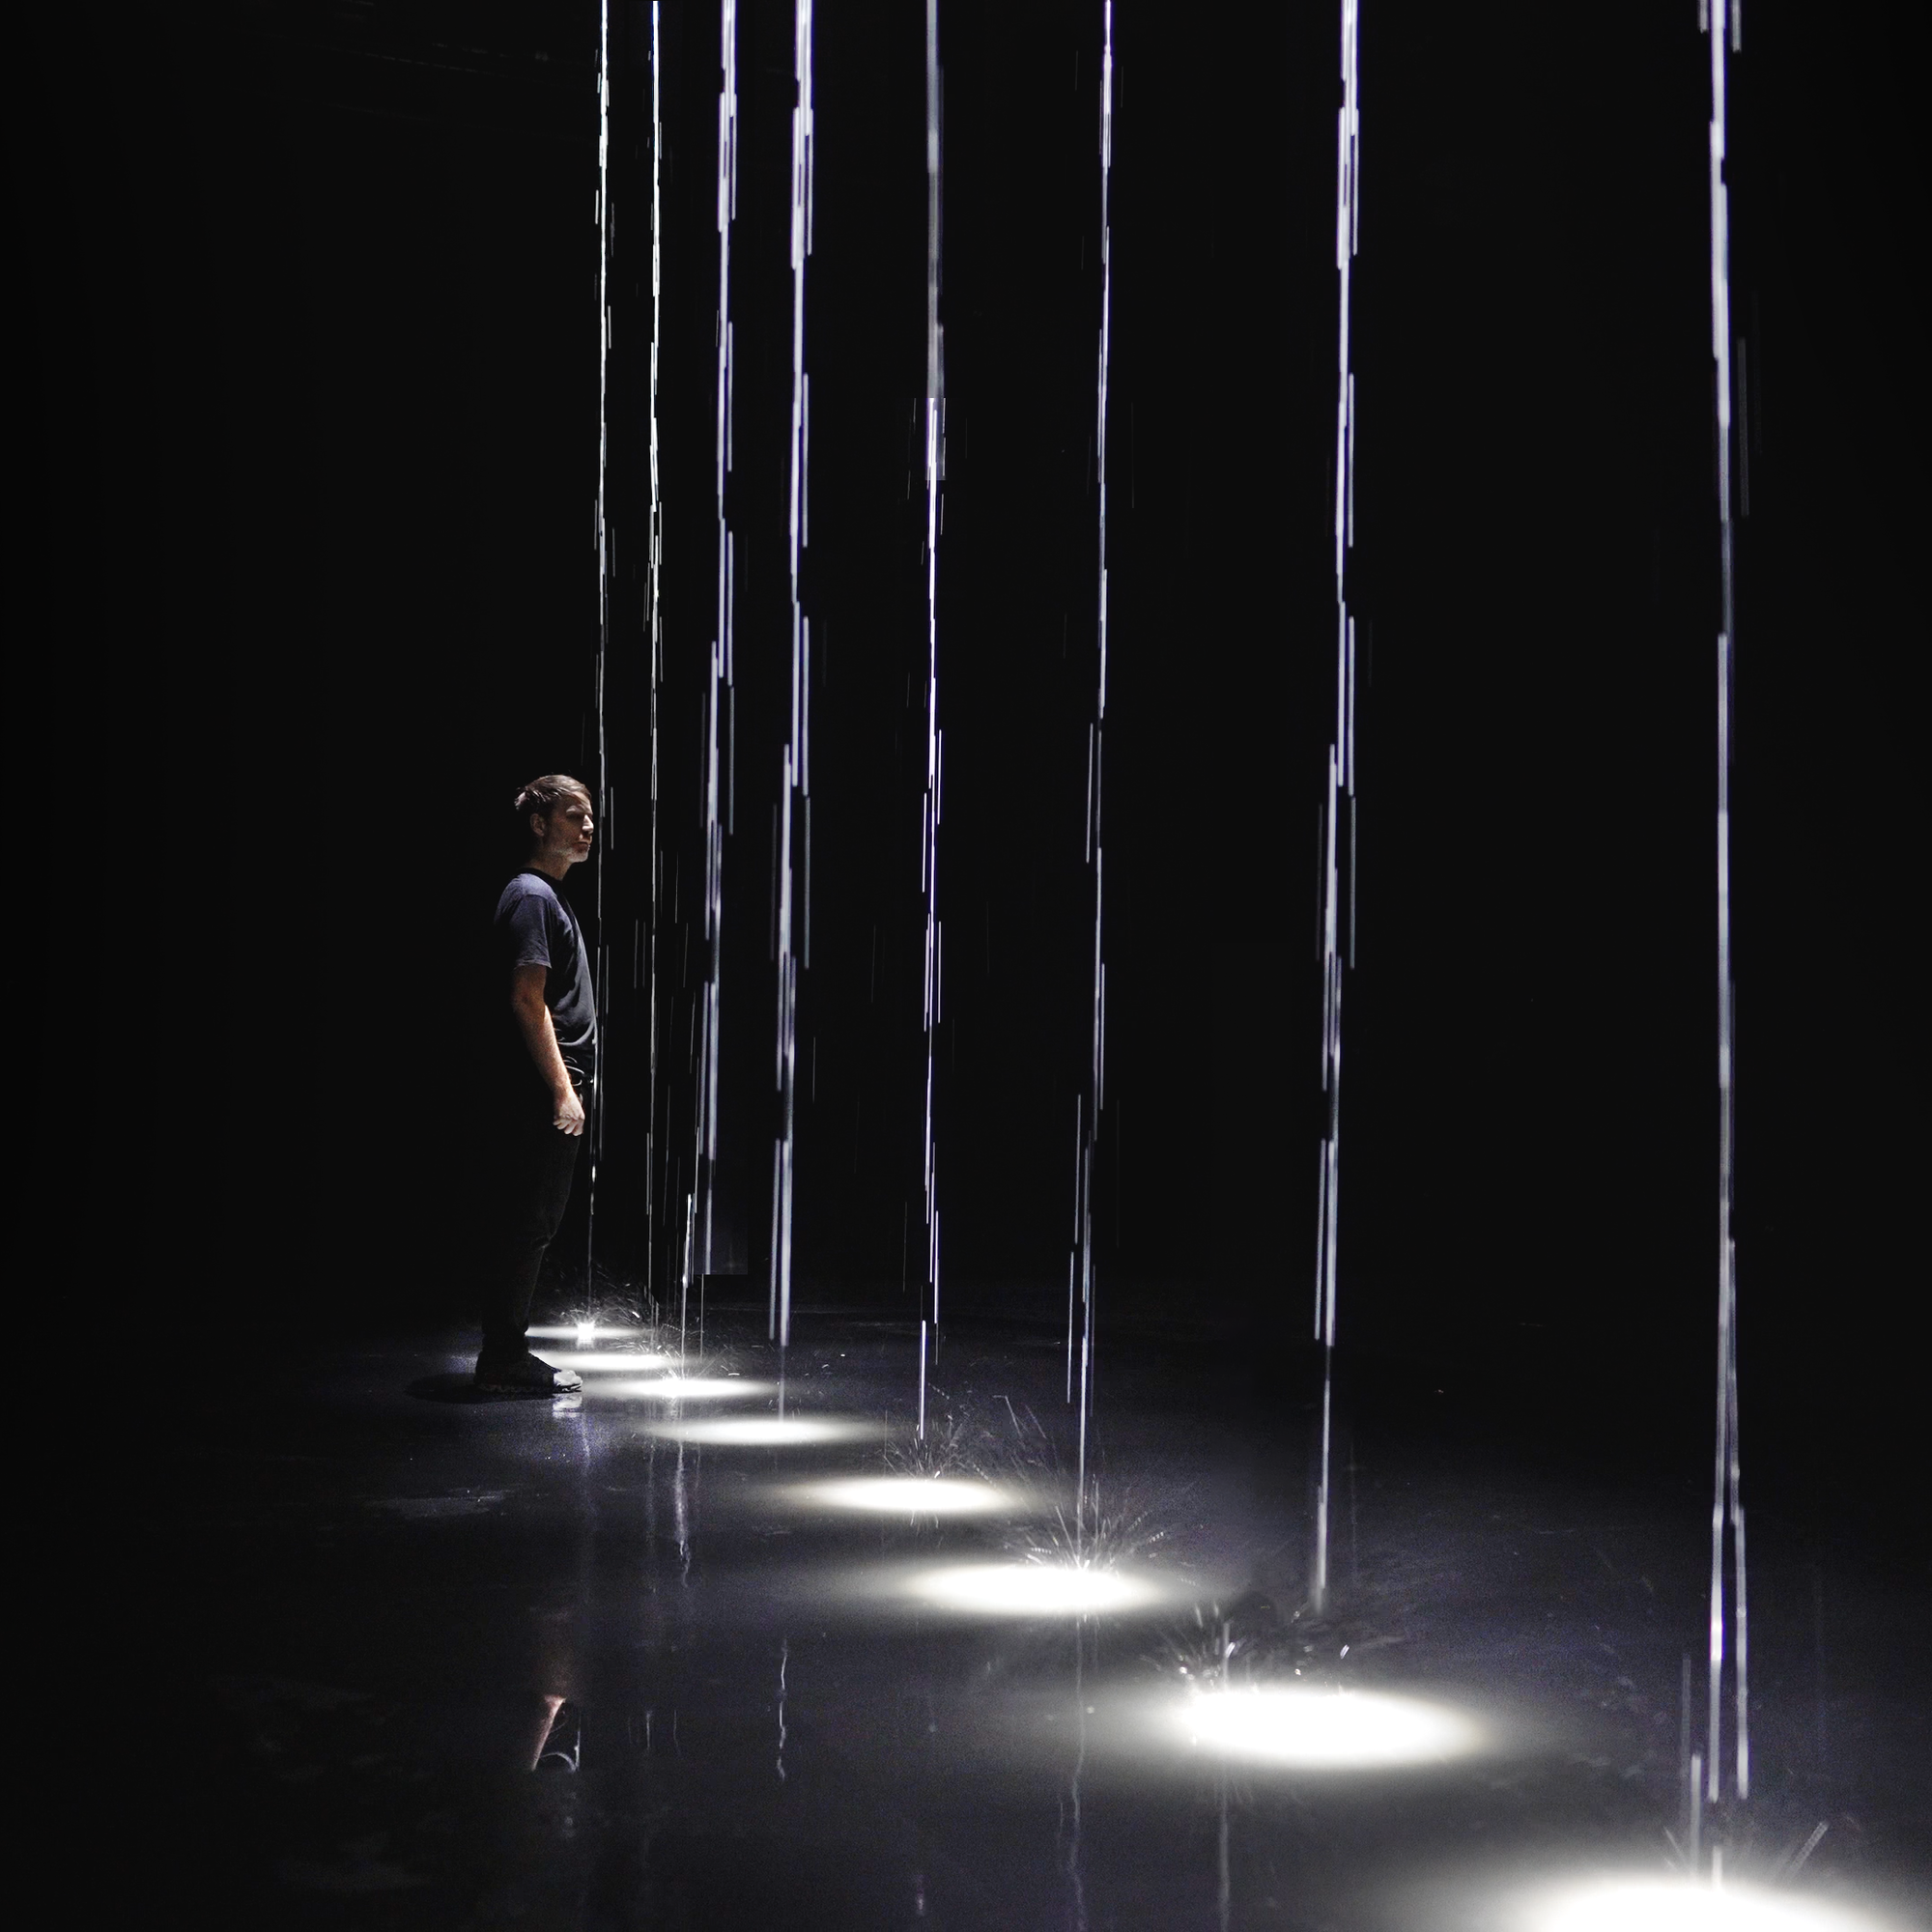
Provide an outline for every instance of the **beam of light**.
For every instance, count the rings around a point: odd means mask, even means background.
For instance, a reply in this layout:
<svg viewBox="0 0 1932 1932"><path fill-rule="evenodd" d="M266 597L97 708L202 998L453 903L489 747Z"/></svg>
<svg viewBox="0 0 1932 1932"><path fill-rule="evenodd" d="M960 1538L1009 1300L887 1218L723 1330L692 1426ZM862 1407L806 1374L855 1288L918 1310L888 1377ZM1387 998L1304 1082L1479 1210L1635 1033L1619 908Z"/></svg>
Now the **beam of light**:
<svg viewBox="0 0 1932 1932"><path fill-rule="evenodd" d="M1082 1546L1088 1503L1087 1452L1095 1373L1094 1331L1097 1273L1094 1250L1093 1193L1096 1142L1104 1098L1105 993L1102 822L1104 726L1108 686L1109 591L1107 428L1111 340L1111 165L1113 149L1114 48L1112 0L1102 0L1102 45L1099 129L1099 251L1101 277L1095 404L1097 683L1095 709L1089 735L1085 847L1092 877L1093 929L1089 1059L1085 1091L1076 1099L1075 1231L1069 1285L1068 1383L1076 1380L1076 1286L1078 1416L1075 1515L1076 1548Z"/></svg>
<svg viewBox="0 0 1932 1932"><path fill-rule="evenodd" d="M1405 1696L1310 1688L1262 1686L1220 1689L1192 1693L1166 1717L1171 1732L1209 1754L1256 1763L1320 1770L1380 1769L1439 1762L1481 1750L1488 1736L1476 1721L1455 1709Z"/></svg>
<svg viewBox="0 0 1932 1932"><path fill-rule="evenodd" d="M668 1439L702 1445L774 1448L853 1442L877 1438L880 1432L876 1425L848 1418L767 1416L693 1421L668 1421L650 1425L650 1433Z"/></svg>
<svg viewBox="0 0 1932 1932"><path fill-rule="evenodd" d="M791 223L790 249L792 284L789 551L791 702L782 755L781 823L777 845L777 1083L781 1124L774 1151L769 1335L782 1349L789 1347L796 1126L796 1038L800 949L795 943L795 924L804 931L804 952L809 962L809 856L803 868L803 889L795 905L794 843L809 855L809 625L802 607L802 564L808 535L808 392L804 359L806 271L811 246L813 127L812 85L812 0L796 0L794 43L796 99L792 120Z"/></svg>
<svg viewBox="0 0 1932 1932"><path fill-rule="evenodd" d="M938 0L925 0L927 229L926 346L923 455L926 506L924 540L927 659L925 687L926 774L922 803L921 883L924 910L923 1013L925 1066L922 1165L925 1261L920 1325L916 1434L921 1442L925 1439L928 1351L936 1346L940 1304L939 1240L934 1114L936 1029L940 1019L940 940L936 878L941 803L941 744L938 715L937 581L944 455L944 345L940 312L942 259L942 72L940 61Z"/></svg>
<svg viewBox="0 0 1932 1932"><path fill-rule="evenodd" d="M718 1157L722 971L722 901L724 838L730 830L735 786L733 654L734 552L727 509L727 484L732 466L731 242L737 189L736 0L722 0L716 215L719 242L719 289L716 324L715 454L717 600L704 711L705 886L704 896L705 975L699 997L695 1186L682 1283L687 1301L692 1275L712 1273L716 1165Z"/></svg>
<svg viewBox="0 0 1932 1932"><path fill-rule="evenodd" d="M1321 823L1320 945L1322 983L1321 1075L1326 1102L1318 1179L1318 1236L1314 1333L1323 1348L1323 1375L1311 1598L1318 1614L1327 1604L1332 1458L1332 1354L1335 1342L1339 1223L1339 1136L1344 968L1353 963L1355 808L1354 733L1355 624L1348 606L1347 566L1352 539L1355 387L1350 363L1352 260L1358 246L1360 187L1359 36L1358 0L1341 0L1341 103L1338 126L1336 244L1338 278L1338 378L1333 529L1336 624L1335 720L1327 755ZM1350 885L1346 922L1342 905L1344 873Z"/></svg>
<svg viewBox="0 0 1932 1932"><path fill-rule="evenodd" d="M1163 1579L1088 1565L1013 1562L935 1567L913 1575L902 1587L912 1598L930 1605L986 1615L1025 1617L1080 1617L1143 1610L1174 1600L1178 1591Z"/></svg>
<svg viewBox="0 0 1932 1932"><path fill-rule="evenodd" d="M1722 1694L1727 1634L1734 1634L1734 1791L1741 1804L1749 1796L1746 1535L1739 1446L1736 1254L1733 1222L1735 1122L1730 810L1735 676L1734 527L1732 495L1732 332L1728 277L1727 124L1727 13L1729 51L1741 48L1741 0L1710 0L1704 22L1710 56L1709 201L1712 331L1715 376L1720 582L1717 705L1717 921L1718 1081L1719 1098L1718 1343L1708 1647L1706 1799L1717 1804L1722 1795ZM1731 1547L1733 1597L1728 1634L1723 1567L1727 1528Z"/></svg>
<svg viewBox="0 0 1932 1932"><path fill-rule="evenodd" d="M1747 1885L1700 1883L1686 1877L1609 1878L1556 1885L1529 1895L1509 1918L1509 1932L1629 1932L1639 1925L1646 1932L1882 1932L1882 1921L1849 1906L1812 1896Z"/></svg>
<svg viewBox="0 0 1932 1932"><path fill-rule="evenodd" d="M690 1400L761 1399L774 1392L775 1383L731 1378L712 1378L665 1375L645 1379L598 1381L594 1392L600 1397L670 1402Z"/></svg>
<svg viewBox="0 0 1932 1932"><path fill-rule="evenodd" d="M980 1516L1016 1513L1023 1505L1013 1492L986 1483L953 1478L884 1477L846 1480L800 1486L790 1492L803 1502L835 1509L906 1518Z"/></svg>

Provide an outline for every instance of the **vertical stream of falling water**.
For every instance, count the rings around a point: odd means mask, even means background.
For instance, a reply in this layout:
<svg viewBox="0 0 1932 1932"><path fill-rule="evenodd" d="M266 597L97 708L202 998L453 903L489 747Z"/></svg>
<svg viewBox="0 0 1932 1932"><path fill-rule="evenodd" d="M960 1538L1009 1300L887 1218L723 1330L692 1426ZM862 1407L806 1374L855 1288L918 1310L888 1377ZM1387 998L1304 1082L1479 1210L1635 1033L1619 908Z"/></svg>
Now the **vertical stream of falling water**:
<svg viewBox="0 0 1932 1932"><path fill-rule="evenodd" d="M655 1311L659 1296L657 1205L664 1196L657 1173L660 1026L659 979L663 883L659 734L663 672L660 598L663 542L659 412L660 347L662 336L662 193L661 0L652 0L650 18L651 152L650 267L651 304L648 412L649 524L646 570L649 685L648 712L651 840L648 936L648 1100L645 1175L645 1248L646 1291Z"/></svg>
<svg viewBox="0 0 1932 1932"><path fill-rule="evenodd" d="M611 828L606 733L606 676L610 629L612 544L608 516L609 448L609 373L611 335L610 295L611 221L610 0L601 0L599 21L599 128L596 213L598 235L599 437L595 514L595 543L598 565L598 628L594 695L596 736L595 819L600 844L595 866L593 922L596 938L593 989L597 1047L586 1125L588 1165L584 1300L586 1311L596 1304L595 1252L597 1189L606 1110L604 1102L608 1074L609 954L604 926L605 852L610 847Z"/></svg>
<svg viewBox="0 0 1932 1932"><path fill-rule="evenodd" d="M733 550L726 495L732 453L730 246L737 181L736 0L722 0L716 213L719 242L719 292L716 324L715 462L717 562L715 622L710 653L704 719L703 808L705 834L704 926L705 980L701 994L697 1079L694 1193L689 1212L680 1321L682 1336L692 1276L712 1272L719 1124L723 861L734 784L732 628L734 590Z"/></svg>
<svg viewBox="0 0 1932 1932"><path fill-rule="evenodd" d="M1096 572L1097 672L1095 712L1089 738L1086 858L1091 870L1094 922L1092 965L1090 1055L1086 1090L1077 1108L1075 1281L1078 1293L1078 1412L1076 1552L1084 1552L1084 1527L1088 1505L1088 1438L1094 1386L1094 1326L1097 1281L1094 1250L1093 1190L1098 1124L1104 1102L1105 973L1102 946L1103 915L1102 809L1104 726L1108 684L1109 605L1107 524L1108 502L1107 439L1111 333L1111 179L1114 74L1112 0L1102 0L1102 32L1099 178L1101 290L1096 379L1095 453L1097 483ZM1069 1381L1075 1374L1073 1311L1069 1309Z"/></svg>
<svg viewBox="0 0 1932 1932"><path fill-rule="evenodd" d="M941 962L936 878L941 800L942 752L938 719L937 548L941 527L940 497L944 469L944 350L940 318L942 124L938 0L926 0L926 164L927 185L926 370L923 456L926 496L924 554L927 630L925 708L926 770L922 808L921 883L924 914L923 984L924 1085L922 1169L926 1255L919 1337L917 1432L920 1442L925 1439L928 1357L936 1343L940 1301L939 1240L934 1118L936 1030L940 1018Z"/></svg>
<svg viewBox="0 0 1932 1932"><path fill-rule="evenodd" d="M1712 346L1714 355L1720 570L1720 626L1718 639L1717 905L1719 1144L1718 1348L1709 1616L1707 1800L1714 1804L1722 1799L1722 1682L1728 1636L1723 1557L1728 1525L1734 1581L1728 1630L1734 1631L1734 1795L1741 1804L1749 1796L1746 1559L1738 1424L1736 1254L1733 1228L1735 1132L1734 1093L1734 1001L1730 901L1731 865L1730 807L1734 719L1734 526L1732 505L1732 394L1727 188L1727 54L1742 51L1741 0L1704 0L1702 25L1709 42L1711 99L1709 149Z"/></svg>
<svg viewBox="0 0 1932 1932"><path fill-rule="evenodd" d="M789 463L790 710L782 755L777 928L777 1083L781 1116L774 1151L769 1333L781 1349L788 1348L791 1307L797 1001L802 931L804 963L810 960L809 626L800 601L803 551L808 539L809 393L804 365L806 269L811 246L812 167L812 0L795 0L795 74L791 176L792 371ZM794 866L795 844L802 863Z"/></svg>
<svg viewBox="0 0 1932 1932"><path fill-rule="evenodd" d="M1328 1591L1333 1435L1333 1353L1335 1345L1339 1210L1339 1147L1343 976L1353 955L1355 631L1347 597L1347 559L1352 541L1352 467L1354 433L1354 386L1350 361L1351 265L1358 243L1359 205L1358 0L1343 0L1341 28L1342 104L1339 113L1336 246L1339 286L1337 438L1335 455L1334 558L1337 618L1336 706L1333 736L1327 754L1321 827L1321 952L1322 975L1321 1082L1326 1103L1320 1167L1314 1333L1321 1348L1322 1371L1311 1600L1317 1615L1325 1610ZM1344 865L1349 882L1346 933L1342 904Z"/></svg>

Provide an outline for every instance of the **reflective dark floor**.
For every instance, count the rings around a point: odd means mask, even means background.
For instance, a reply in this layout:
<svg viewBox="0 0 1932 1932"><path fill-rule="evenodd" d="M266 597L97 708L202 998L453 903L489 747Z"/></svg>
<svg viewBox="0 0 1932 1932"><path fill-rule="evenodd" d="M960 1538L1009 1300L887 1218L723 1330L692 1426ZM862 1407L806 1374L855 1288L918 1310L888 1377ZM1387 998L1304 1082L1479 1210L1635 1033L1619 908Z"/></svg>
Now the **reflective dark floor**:
<svg viewBox="0 0 1932 1932"><path fill-rule="evenodd" d="M700 1354L586 1370L581 1402L475 1402L464 1384L468 1336L380 1338L268 1364L229 1407L172 1412L144 1444L133 1586L160 1657L138 1692L148 1821L213 1922L282 1926L1167 1928L1489 1926L1532 1932L1673 1923L1668 1893L1605 1905L1604 1875L1666 1882L1683 1869L1683 1660L1701 1634L1708 1502L1692 1484L1548 1467L1364 1399L1341 1431L1327 1605L1311 1605L1306 1428L1287 1406L1258 1406L1234 1368L1140 1341L1108 1355L1093 1443L1101 1507L1071 1565L1073 1434L1054 1338L993 1328L952 1332L935 1375L929 1449L912 1447L913 1343L906 1323L803 1318L782 1382L756 1315L711 1315ZM1748 1816L1724 1825L1728 1877L1841 1914L1819 1925L1926 1923L1932 1866L1923 1591L1860 1569L1772 1515L1753 1553L1754 1795ZM604 1335L545 1345L579 1363L637 1346Z"/></svg>

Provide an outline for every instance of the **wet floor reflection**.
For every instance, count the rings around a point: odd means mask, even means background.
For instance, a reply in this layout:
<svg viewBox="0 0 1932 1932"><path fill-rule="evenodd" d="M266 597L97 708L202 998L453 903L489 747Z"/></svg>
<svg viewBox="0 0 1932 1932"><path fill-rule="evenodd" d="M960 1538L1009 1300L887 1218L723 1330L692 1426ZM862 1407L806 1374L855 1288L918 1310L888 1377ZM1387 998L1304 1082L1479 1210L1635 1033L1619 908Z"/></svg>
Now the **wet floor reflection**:
<svg viewBox="0 0 1932 1932"><path fill-rule="evenodd" d="M747 1416L699 1420L668 1420L649 1425L654 1435L684 1442L756 1449L781 1449L816 1445L857 1443L877 1439L882 1431L862 1419L802 1416Z"/></svg>
<svg viewBox="0 0 1932 1932"><path fill-rule="evenodd" d="M912 1457L899 1341L854 1328L780 1378L753 1332L726 1335L682 1373L730 1389L660 1406L589 1375L582 1403L453 1406L399 1393L437 1362L399 1364L394 1379L243 1412L202 1492L182 1491L169 1543L184 1685L204 1687L181 1802L249 1848L239 1892L256 1922L562 1926L1128 1928L1359 1925L1366 1932L1605 1932L1610 1925L1812 1932L1804 1922L1741 1917L1757 1892L1795 1912L1791 1847L1817 1822L1797 1785L1755 1861L1735 1854L1723 1904L1664 1888L1618 1905L1591 1874L1669 1880L1683 1629L1694 1628L1699 1545L1671 1511L1359 1439L1359 1553L1321 1616L1310 1605L1304 1485L1254 1458L1255 1418L1230 1412L1217 1380L1122 1362L1094 1442L1102 1504L1075 1537L1052 1396L1059 1362L997 1338L951 1345L949 1410Z"/></svg>

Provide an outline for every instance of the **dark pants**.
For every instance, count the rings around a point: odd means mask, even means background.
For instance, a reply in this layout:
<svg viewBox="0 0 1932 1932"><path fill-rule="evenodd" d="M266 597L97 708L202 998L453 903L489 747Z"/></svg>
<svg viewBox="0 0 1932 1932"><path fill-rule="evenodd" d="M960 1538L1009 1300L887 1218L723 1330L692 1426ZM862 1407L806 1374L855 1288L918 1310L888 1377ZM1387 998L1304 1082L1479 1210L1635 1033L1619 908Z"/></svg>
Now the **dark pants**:
<svg viewBox="0 0 1932 1932"><path fill-rule="evenodd" d="M554 1127L550 1095L540 1093L527 1104L506 1108L496 1127L495 1185L485 1210L490 1220L482 1264L483 1350L486 1354L516 1353L524 1350L530 1307L543 1258L564 1216L582 1140Z"/></svg>

